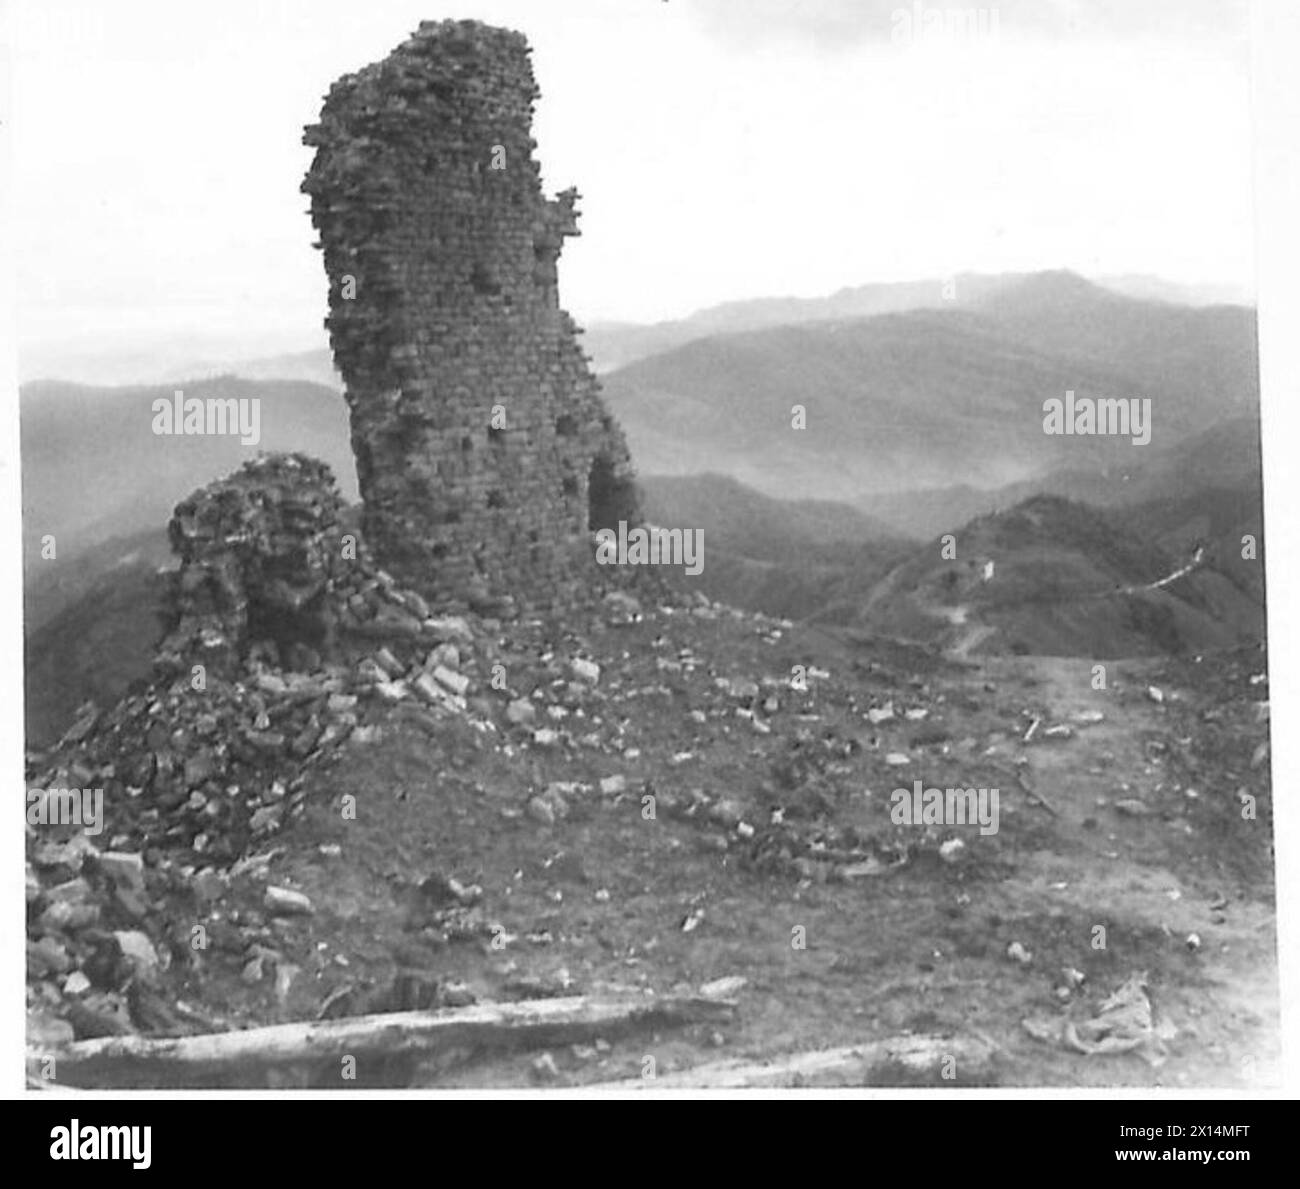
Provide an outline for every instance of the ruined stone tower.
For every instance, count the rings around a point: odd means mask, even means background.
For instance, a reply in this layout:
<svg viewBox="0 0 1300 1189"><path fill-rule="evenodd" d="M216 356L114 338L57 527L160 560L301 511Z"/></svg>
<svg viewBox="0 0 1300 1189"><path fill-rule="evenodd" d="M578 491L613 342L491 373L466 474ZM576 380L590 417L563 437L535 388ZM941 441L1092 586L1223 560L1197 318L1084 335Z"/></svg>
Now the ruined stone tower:
<svg viewBox="0 0 1300 1189"><path fill-rule="evenodd" d="M474 22L427 22L389 57L335 83L304 141L318 150L305 183L330 283L329 329L335 360L345 382L367 539L381 564L438 603L501 608L562 603L591 563L590 531L635 518L635 490L625 438L605 408L569 317L558 305L556 265L565 236L577 235L576 191L544 199L530 131L536 90L524 36Z"/></svg>

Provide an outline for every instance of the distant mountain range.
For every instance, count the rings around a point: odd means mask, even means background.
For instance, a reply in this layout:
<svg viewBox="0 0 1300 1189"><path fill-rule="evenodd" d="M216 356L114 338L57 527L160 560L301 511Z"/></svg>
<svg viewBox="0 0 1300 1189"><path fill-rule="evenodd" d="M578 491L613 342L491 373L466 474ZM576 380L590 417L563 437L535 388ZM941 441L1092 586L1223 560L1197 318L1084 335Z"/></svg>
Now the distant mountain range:
<svg viewBox="0 0 1300 1189"><path fill-rule="evenodd" d="M863 496L855 504L900 534L925 538L950 528L973 516L996 512L1037 494L1051 494L1104 507L1133 506L1163 502L1185 509L1201 505L1205 491L1216 491L1219 496L1219 508L1241 521L1246 507L1257 520L1262 488L1259 416L1253 412L1226 419L1197 434L1168 444L1153 447L1135 461L1125 460L1088 469L1061 469L992 489L964 485Z"/></svg>
<svg viewBox="0 0 1300 1189"><path fill-rule="evenodd" d="M880 523L863 536L924 536L1043 491L1104 504L1183 497L1200 488L1259 489L1258 400L1254 313L1238 306L1194 308L1122 297L1069 273L957 278L960 306L714 333L613 372L604 379L608 399L628 434L642 475L724 474L774 499L832 500L858 508ZM334 465L348 498L356 495L346 407L333 385L260 376L183 382L187 396L258 397L263 405L263 441L252 449L229 437L160 438L151 433L151 403L175 386L99 388L56 382L27 383L21 393L25 540L30 565L35 541L54 533L66 559L102 541L163 523L177 499L229 470L257 449L305 449ZM1154 430L1150 446L1108 437L1047 436L1042 429L1042 402L1070 388L1081 396L1150 397ZM923 301L928 283L909 286L868 286L797 307L805 313ZM731 325L790 313L787 302L753 302L720 307L697 317L710 324ZM326 359L311 353L265 360L249 371L328 375ZM794 405L805 408L806 429L791 428Z"/></svg>
<svg viewBox="0 0 1300 1189"><path fill-rule="evenodd" d="M1189 307L1123 297L1066 272L1019 277L958 277L959 306L712 333L605 376L606 396L628 434L642 475L724 474L777 499L828 499L857 506L897 534L919 536L1042 490L1103 503L1183 495L1189 483L1227 487L1258 485L1258 394L1254 312L1238 306ZM251 450L230 438L159 438L151 433L150 403L174 386L100 389L57 382L25 384L21 397L25 527L29 539L52 532L74 550L160 522L180 496L238 465ZM259 397L263 406L263 449L305 448L332 463L348 495L356 494L345 404L332 384L268 378L276 369L329 379L328 360L309 353L250 364L256 378L226 376L183 384L188 396ZM1042 402L1070 389L1080 397L1150 398L1154 431L1149 446L1114 437L1049 436L1043 432ZM803 314L925 300L926 285L867 286L818 302L795 303ZM724 305L697 317L706 324L729 325L791 314L786 301ZM804 409L806 428L792 428L794 406Z"/></svg>
<svg viewBox="0 0 1300 1189"><path fill-rule="evenodd" d="M607 356L667 345L603 377L607 398L628 434L652 522L705 530L705 572L693 582L710 597L775 614L965 650L1072 651L1094 638L1115 652L1214 646L1262 632L1263 566L1238 563L1244 532L1262 542L1260 440L1254 311L1240 306L1175 304L1130 277L1131 297L1065 272L1003 277L958 276L952 301L937 283L863 287L812 302L769 300L720 306L668 327L634 328ZM177 501L262 450L303 450L330 463L348 500L357 496L346 407L326 352L262 357L243 366L248 375L112 388L49 381L24 384L20 395L30 731L46 738L66 723L73 689L111 700L136 675L152 647L158 566L167 559L165 525ZM1150 398L1154 430L1148 446L1108 437L1052 436L1043 433L1042 402L1071 389L1081 396ZM183 386L186 396L260 399L262 437L255 447L226 436L161 437L152 433L152 402ZM935 536L957 531L963 559L988 554L1001 578L987 584L936 566ZM1170 588L1116 595L1113 589L1154 580L1199 542L1209 561ZM956 596L970 596L962 623L949 618ZM56 560L40 557L46 535L57 540ZM791 427L795 405L804 408L806 428Z"/></svg>
<svg viewBox="0 0 1300 1189"><path fill-rule="evenodd" d="M22 458L24 559L28 575L45 568L55 572L107 540L165 525L176 503L198 487L234 469L260 451L303 450L332 465L348 498L356 498L357 490L346 408L337 391L310 383L274 380L251 381L228 377L184 385L186 397L229 399L257 398L261 403L261 442L248 447L232 436L161 436L153 433L153 401L174 395L171 387L94 388L57 382L25 384L20 391L20 434ZM47 534L55 538L56 560L40 558L41 541Z"/></svg>
<svg viewBox="0 0 1300 1189"><path fill-rule="evenodd" d="M161 633L164 582L159 570L173 562L165 528L160 526L127 536L108 539L69 563L50 564L31 573L26 587L28 613L25 625L26 651L24 671L26 732L29 746L38 747L54 742L72 720L81 704L90 699L103 708L123 697L132 681L148 677Z"/></svg>
<svg viewBox="0 0 1300 1189"><path fill-rule="evenodd" d="M949 309L967 306L1038 274L959 274L953 277L860 285L818 298L772 297L720 303L681 318L648 324L597 320L586 326L585 345L597 372L604 373L702 337L814 321L840 320L922 309ZM299 339L301 345L278 350L269 345L286 337L265 335L261 353L251 354L227 338L179 339L169 335L151 346L141 342L131 347L47 343L22 349L19 362L22 383L44 378L99 385L152 385L233 375L248 379L302 380L337 387L341 386L323 330L315 347ZM1235 286L1179 284L1140 273L1092 278L1097 286L1129 297L1193 307L1216 305L1254 306L1252 295Z"/></svg>
<svg viewBox="0 0 1300 1189"><path fill-rule="evenodd" d="M646 325L606 322L594 322L586 331L585 344L600 372L610 371L694 340L717 335L821 321L837 321L927 309L952 309L976 306L996 294L1019 287L1043 274L991 274L960 273L953 277L849 287L820 298L766 298L723 303L699 311L685 318ZM1179 285L1148 276L1136 274L1097 278L1094 285L1124 296L1194 307L1221 304L1250 305L1246 294L1232 287Z"/></svg>
<svg viewBox="0 0 1300 1189"><path fill-rule="evenodd" d="M627 432L638 467L650 473L726 472L772 496L835 499L864 504L874 495L961 486L987 490L1073 471L1126 474L1184 438L1225 420L1255 413L1258 402L1254 312L1240 307L1190 308L1121 297L1069 273L1040 274L996 287L966 307L787 325L702 338L612 372L603 379L608 401ZM1150 399L1154 430L1151 445L1134 446L1129 438L1046 435L1043 428L1043 402L1069 390L1081 397ZM805 410L806 428L795 428L795 405Z"/></svg>

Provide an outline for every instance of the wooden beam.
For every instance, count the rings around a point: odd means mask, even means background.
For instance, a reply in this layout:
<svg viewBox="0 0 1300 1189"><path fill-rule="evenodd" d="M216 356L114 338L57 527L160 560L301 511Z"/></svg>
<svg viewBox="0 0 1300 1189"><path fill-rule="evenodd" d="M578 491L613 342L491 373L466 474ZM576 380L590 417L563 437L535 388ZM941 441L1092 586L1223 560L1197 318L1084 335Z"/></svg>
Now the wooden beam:
<svg viewBox="0 0 1300 1189"><path fill-rule="evenodd" d="M485 1003L459 1008L380 1014L252 1028L246 1030L170 1038L120 1036L77 1041L55 1052L57 1084L84 1087L183 1087L264 1085L267 1069L337 1064L345 1057L381 1059L429 1057L441 1051L526 1049L586 1042L659 1027L726 1023L734 1017L736 1002L696 996L622 997L573 997L514 1002ZM38 1067L43 1055L31 1054Z"/></svg>
<svg viewBox="0 0 1300 1189"><path fill-rule="evenodd" d="M655 1077L600 1083L591 1089L640 1090L889 1086L933 1084L957 1087L989 1083L990 1065L997 1046L985 1038L951 1038L924 1036L900 1036L865 1044L779 1056L769 1061L731 1061L714 1063Z"/></svg>

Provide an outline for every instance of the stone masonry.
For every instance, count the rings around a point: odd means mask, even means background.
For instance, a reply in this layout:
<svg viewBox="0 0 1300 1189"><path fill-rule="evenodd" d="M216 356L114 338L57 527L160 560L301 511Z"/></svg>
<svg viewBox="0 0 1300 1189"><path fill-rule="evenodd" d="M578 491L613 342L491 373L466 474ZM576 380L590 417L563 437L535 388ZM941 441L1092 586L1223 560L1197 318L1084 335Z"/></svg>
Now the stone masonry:
<svg viewBox="0 0 1300 1189"><path fill-rule="evenodd" d="M276 670L312 671L343 656L342 646L355 637L376 639L387 625L414 639L430 609L417 594L392 593L393 580L374 567L362 540L346 531L341 519L344 505L328 466L305 455L270 454L249 461L240 470L197 491L177 505L168 533L181 566L171 574L164 610L168 630L160 648L157 668L164 677L187 673L195 663L224 678L236 678L261 662Z"/></svg>
<svg viewBox="0 0 1300 1189"><path fill-rule="evenodd" d="M348 400L367 539L379 563L437 605L498 612L563 604L582 584L582 566L593 565L590 532L637 517L636 493L628 450L577 340L578 329L557 300L557 262L565 237L578 234L575 190L544 199L530 128L536 89L524 36L471 21L426 22L385 60L336 81L305 141L317 151L305 184L330 283L328 329Z"/></svg>

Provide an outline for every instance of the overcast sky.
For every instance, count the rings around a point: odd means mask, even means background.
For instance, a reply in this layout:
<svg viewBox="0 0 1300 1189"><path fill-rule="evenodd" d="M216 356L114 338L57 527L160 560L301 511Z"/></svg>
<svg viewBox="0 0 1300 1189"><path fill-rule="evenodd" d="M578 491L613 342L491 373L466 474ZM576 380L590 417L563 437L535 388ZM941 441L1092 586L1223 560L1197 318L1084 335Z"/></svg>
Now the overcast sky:
<svg viewBox="0 0 1300 1189"><path fill-rule="evenodd" d="M996 5L997 39L904 41L898 0L378 0L16 0L9 15L20 342L147 343L164 334L238 338L252 353L318 343L327 287L300 183L311 156L299 141L333 78L384 56L424 19L470 16L519 28L530 37L541 95L535 132L547 190L579 186L584 237L569 241L561 261L561 299L580 320L666 318L725 299L776 294L817 295L847 285L957 273L1067 267L1091 274L1144 272L1175 280L1252 286L1249 89L1245 11L1231 0L1024 0Z"/></svg>

